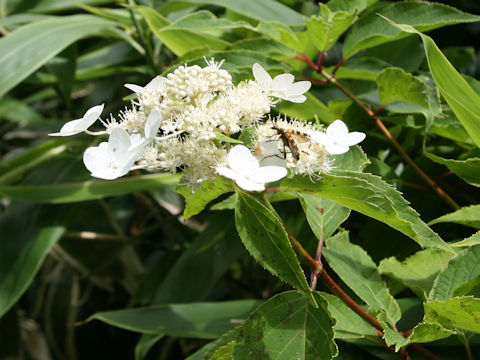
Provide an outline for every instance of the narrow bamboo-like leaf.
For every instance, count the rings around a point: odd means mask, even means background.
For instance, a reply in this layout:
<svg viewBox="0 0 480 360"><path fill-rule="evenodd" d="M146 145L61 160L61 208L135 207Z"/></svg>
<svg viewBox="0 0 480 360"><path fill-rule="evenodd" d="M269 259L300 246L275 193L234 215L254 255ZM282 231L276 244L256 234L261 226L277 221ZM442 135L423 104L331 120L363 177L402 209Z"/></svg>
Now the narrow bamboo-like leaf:
<svg viewBox="0 0 480 360"><path fill-rule="evenodd" d="M330 313L332 318L336 320L336 322L334 326L335 338L342 339L351 339L369 337L376 337L377 333L374 327L369 324L351 309L341 300L337 296L326 293L320 293L323 298L328 302L328 310Z"/></svg>
<svg viewBox="0 0 480 360"><path fill-rule="evenodd" d="M235 217L237 230L245 246L252 256L267 270L295 288L309 294L311 293L302 269L285 231L276 214L252 196L238 190L237 195L238 195L235 210Z"/></svg>
<svg viewBox="0 0 480 360"><path fill-rule="evenodd" d="M261 302L257 300L241 300L237 301L194 303L160 305L148 307L96 313L87 320L96 319L127 330L149 334L166 334L172 336L189 337L209 339L218 337L243 321Z"/></svg>
<svg viewBox="0 0 480 360"><path fill-rule="evenodd" d="M266 358L262 354L270 354L267 359L288 360L295 359L302 360L311 359L328 360L333 358L337 352L336 346L333 340L333 323L329 315L326 302L320 295L315 293L315 300L319 306L315 308L305 296L295 290L276 295L260 306L250 316L240 327L234 342L233 358L243 359L252 358Z"/></svg>
<svg viewBox="0 0 480 360"><path fill-rule="evenodd" d="M323 253L329 264L340 277L366 304L374 309L384 311L390 324L394 324L400 319L401 315L400 309L397 303L390 293L384 281L382 280L375 264L368 254L360 247L349 242L347 232L342 232L331 238L326 240L326 248L324 248Z"/></svg>
<svg viewBox="0 0 480 360"><path fill-rule="evenodd" d="M308 31L308 33L317 49L325 52L335 45L338 39L353 23L357 18L356 14L343 11L338 11L332 12L327 5L320 3L320 12L318 16L312 16L310 19L306 20L306 24Z"/></svg>
<svg viewBox="0 0 480 360"><path fill-rule="evenodd" d="M167 14L184 9L207 5L215 5L223 7L250 18L258 20L277 21L290 25L303 25L302 15L283 4L273 0L262 0L261 2L246 0L211 0L207 1L203 0L169 0L162 5L159 10L163 14Z"/></svg>
<svg viewBox="0 0 480 360"><path fill-rule="evenodd" d="M469 295L469 291L480 283L480 268L478 265L480 262L480 245L476 245L465 249L450 260L447 266L436 278L429 296L429 300L446 300L454 296Z"/></svg>
<svg viewBox="0 0 480 360"><path fill-rule="evenodd" d="M473 227L479 230L480 226L480 205L472 205L470 206L464 207L452 213L444 215L440 217L429 222L429 225L446 222L451 222Z"/></svg>
<svg viewBox="0 0 480 360"><path fill-rule="evenodd" d="M462 160L446 159L435 155L430 153L425 152L425 154L428 158L437 163L442 164L446 166L453 172L460 177L465 181L470 184L479 187L480 185L480 158L470 158L466 160Z"/></svg>
<svg viewBox="0 0 480 360"><path fill-rule="evenodd" d="M18 179L23 174L30 169L47 160L58 155L67 149L64 139L54 139L56 140L51 140L31 148L19 155L10 159L0 163L0 184L8 184Z"/></svg>
<svg viewBox="0 0 480 360"><path fill-rule="evenodd" d="M447 266L448 262L454 255L450 252L443 251L438 249L425 249L414 254L401 262L394 257L384 259L380 262L379 271L382 275L387 275L399 281L416 293L417 295L426 300L431 289L434 281L439 272Z"/></svg>
<svg viewBox="0 0 480 360"><path fill-rule="evenodd" d="M438 323L444 327L451 330L460 329L480 333L480 323L478 320L480 317L480 299L469 296L463 297L455 297L445 301L436 301L425 303L425 313L426 321Z"/></svg>
<svg viewBox="0 0 480 360"><path fill-rule="evenodd" d="M433 79L440 92L452 110L475 142L477 146L480 146L480 95L477 94L463 77L456 70L440 50L432 39L411 26L397 20L397 24L390 22L397 30L401 30L407 33L413 33L419 35L423 42L428 63Z"/></svg>
<svg viewBox="0 0 480 360"><path fill-rule="evenodd" d="M114 27L115 23L111 21L90 15L73 15L49 19L30 24L20 28L8 35L0 39L0 77L2 80L0 84L0 97L44 64L50 59L74 42L83 37L95 34L102 30Z"/></svg>
<svg viewBox="0 0 480 360"><path fill-rule="evenodd" d="M467 14L456 9L442 4L416 1L409 2L387 3L385 7L376 10L361 18L351 29L345 39L343 46L343 52L345 57L349 57L359 51L387 42L396 40L408 36L397 29L393 28L384 23L377 14L380 14L398 23L413 25L421 31L426 31L445 26L465 22L474 22L480 20L479 16Z"/></svg>
<svg viewBox="0 0 480 360"><path fill-rule="evenodd" d="M176 188L176 192L180 193L185 198L186 204L183 215L185 220L201 212L207 205L211 201L217 198L222 194L233 191L231 182L221 176L217 176L214 180L207 180L202 183L199 189L192 191L191 187L187 186L180 186Z"/></svg>
<svg viewBox="0 0 480 360"><path fill-rule="evenodd" d="M0 217L0 232L3 236L0 242L0 317L7 312L27 289L51 248L60 238L65 230L63 226L55 224L55 214L44 206L16 204L9 207Z"/></svg>
<svg viewBox="0 0 480 360"><path fill-rule="evenodd" d="M138 191L144 191L157 189L163 187L176 185L180 179L180 175L176 174L157 174L153 175L149 175L129 177L113 181L89 181L74 183L67 183L51 185L40 185L0 186L0 196L7 197L18 200L41 203L69 203L103 198L109 196L121 195Z"/></svg>
<svg viewBox="0 0 480 360"><path fill-rule="evenodd" d="M397 101L403 101L418 105L425 108L429 108L428 97L428 90L426 85L421 81L400 68L386 68L376 78L381 104L388 104Z"/></svg>
<svg viewBox="0 0 480 360"><path fill-rule="evenodd" d="M98 5L114 3L116 0L76 0L74 3L70 0L40 0L35 2L35 7L30 11L41 13L53 13L60 12L68 10L73 10L77 9L77 4L81 4Z"/></svg>
<svg viewBox="0 0 480 360"><path fill-rule="evenodd" d="M337 171L335 175L329 174L322 175L322 179L314 182L307 178L299 176L284 180L281 187L288 191L295 191L315 194L381 221L415 240L423 247L439 248L453 253L449 246L421 220L415 210L408 206L408 202L402 197L400 193L375 175L347 171Z"/></svg>

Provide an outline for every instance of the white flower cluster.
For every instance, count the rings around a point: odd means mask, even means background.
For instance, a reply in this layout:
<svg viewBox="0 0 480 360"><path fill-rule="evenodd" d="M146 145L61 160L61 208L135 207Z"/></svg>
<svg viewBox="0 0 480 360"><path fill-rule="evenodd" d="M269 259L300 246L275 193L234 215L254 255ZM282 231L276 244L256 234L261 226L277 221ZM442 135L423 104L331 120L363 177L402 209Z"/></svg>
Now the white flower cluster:
<svg viewBox="0 0 480 360"><path fill-rule="evenodd" d="M137 99L132 102L131 108L121 111L119 115L102 121L105 131L92 132L87 129L101 116L103 104L89 109L82 118L67 122L58 133L49 134L53 136L68 136L84 132L93 135L109 135L108 140L86 150L83 157L84 163L92 176L104 179L116 179L135 169L142 169L175 172L181 170L184 176L183 181L194 188L204 180L214 178L217 173L232 179L245 190L260 191L265 188L265 183L277 180L287 175L287 168L295 168L295 173L313 175L330 170L329 155L348 151L348 147L362 141L365 136L361 133L349 133L342 121L334 122L325 133L307 123L278 118L259 124L277 102L284 100L300 103L307 99L303 94L312 86L308 81L295 82L292 74L282 74L273 78L258 64L253 65L254 80L245 81L235 86L228 72L220 68L223 62L218 63L211 59L204 68L197 65L179 67L165 78L157 76L144 87L133 84L125 84L127 88L136 93ZM244 145L231 146L227 138L251 126L255 127L256 135L254 155Z"/></svg>

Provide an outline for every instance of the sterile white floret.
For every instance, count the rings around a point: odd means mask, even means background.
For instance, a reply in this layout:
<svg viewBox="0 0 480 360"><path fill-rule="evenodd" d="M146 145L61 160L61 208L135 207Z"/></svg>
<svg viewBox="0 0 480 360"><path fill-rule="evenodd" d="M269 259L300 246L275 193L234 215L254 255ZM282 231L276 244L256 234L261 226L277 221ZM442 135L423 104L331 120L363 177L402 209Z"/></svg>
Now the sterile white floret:
<svg viewBox="0 0 480 360"><path fill-rule="evenodd" d="M343 121L339 120L336 120L328 126L325 133L318 131L314 131L308 132L312 140L324 146L328 153L332 155L341 154L345 153L350 149L348 148L361 142L365 139L366 135L361 132L349 132L347 127Z"/></svg>
<svg viewBox="0 0 480 360"><path fill-rule="evenodd" d="M59 132L47 134L50 136L69 136L77 134L85 131L98 119L102 112L105 104L101 104L91 108L84 114L82 118L74 120L68 122L63 125Z"/></svg>

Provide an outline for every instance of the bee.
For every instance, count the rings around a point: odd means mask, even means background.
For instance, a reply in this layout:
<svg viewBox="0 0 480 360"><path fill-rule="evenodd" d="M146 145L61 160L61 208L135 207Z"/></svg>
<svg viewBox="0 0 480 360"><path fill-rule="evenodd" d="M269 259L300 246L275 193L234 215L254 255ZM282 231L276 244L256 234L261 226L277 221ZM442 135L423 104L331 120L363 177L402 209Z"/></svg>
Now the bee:
<svg viewBox="0 0 480 360"><path fill-rule="evenodd" d="M309 135L303 132L297 130L289 129L285 129L280 127L276 124L272 125L272 129L276 130L280 137L283 143L285 149L287 147L289 148L295 163L300 159L300 152L298 146L298 141L304 141L309 139Z"/></svg>

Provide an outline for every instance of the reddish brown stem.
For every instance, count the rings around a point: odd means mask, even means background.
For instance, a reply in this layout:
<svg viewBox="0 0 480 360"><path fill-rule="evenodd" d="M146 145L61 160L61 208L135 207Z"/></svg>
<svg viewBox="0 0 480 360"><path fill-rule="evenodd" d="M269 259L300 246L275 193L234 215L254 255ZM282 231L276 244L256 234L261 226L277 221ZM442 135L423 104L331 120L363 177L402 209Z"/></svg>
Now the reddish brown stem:
<svg viewBox="0 0 480 360"><path fill-rule="evenodd" d="M347 59L343 58L336 64L335 68L332 71L332 75L336 75L335 74L338 70L344 63L346 60Z"/></svg>
<svg viewBox="0 0 480 360"><path fill-rule="evenodd" d="M316 65L318 70L315 71L320 72L321 72L323 64L325 53L326 52L320 52L319 56L318 57Z"/></svg>

